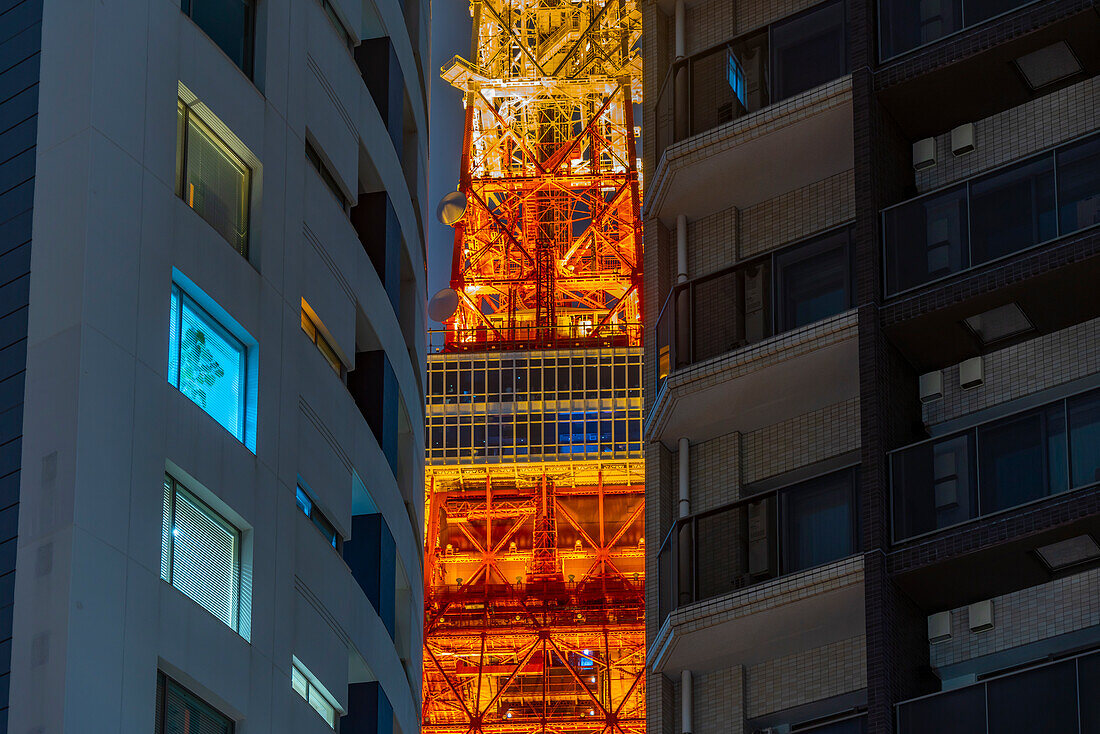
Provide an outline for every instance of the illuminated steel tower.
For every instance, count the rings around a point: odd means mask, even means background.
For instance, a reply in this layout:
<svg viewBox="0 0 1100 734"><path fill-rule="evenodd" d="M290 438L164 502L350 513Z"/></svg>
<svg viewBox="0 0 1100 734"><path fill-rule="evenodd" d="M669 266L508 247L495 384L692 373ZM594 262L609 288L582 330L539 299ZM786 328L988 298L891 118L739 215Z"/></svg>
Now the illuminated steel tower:
<svg viewBox="0 0 1100 734"><path fill-rule="evenodd" d="M437 317L446 316L440 352L429 356L423 728L429 734L475 733L645 734L644 509L640 327L641 246L634 108L641 79L637 50L642 20L633 0L474 0L471 61L457 57L443 69L443 77L465 93L465 127L460 186L441 206L441 218L455 226L451 287L433 302Z"/></svg>

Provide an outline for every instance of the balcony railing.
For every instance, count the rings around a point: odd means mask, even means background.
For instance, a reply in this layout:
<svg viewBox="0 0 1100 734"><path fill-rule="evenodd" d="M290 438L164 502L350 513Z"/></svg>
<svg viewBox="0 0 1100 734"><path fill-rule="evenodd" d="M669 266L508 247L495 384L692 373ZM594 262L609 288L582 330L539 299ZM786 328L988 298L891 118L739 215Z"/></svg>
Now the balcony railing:
<svg viewBox="0 0 1100 734"><path fill-rule="evenodd" d="M954 185L921 196L883 211L886 295L893 295L1026 250L1069 234L1100 224L1100 135L1094 135L1055 148Z"/></svg>
<svg viewBox="0 0 1100 734"><path fill-rule="evenodd" d="M1031 3L1035 0L899 0L879 0L879 49L880 59L887 60L1022 7Z"/></svg>
<svg viewBox="0 0 1100 734"><path fill-rule="evenodd" d="M849 239L851 230L845 226L780 251L700 277L674 287L665 302L656 324L656 373L658 390L670 372L842 312L849 308L853 299Z"/></svg>
<svg viewBox="0 0 1100 734"><path fill-rule="evenodd" d="M968 686L938 693L897 704L898 734L923 734L930 731L940 734L1029 734L1037 732L1057 732L1061 734L1087 734L1100 731L1100 651L1038 666L996 677Z"/></svg>
<svg viewBox="0 0 1100 734"><path fill-rule="evenodd" d="M772 24L765 28L720 44L675 62L670 69L657 100L656 157L660 157L667 145L685 139L842 76L848 71L844 3L831 0L802 13Z"/></svg>
<svg viewBox="0 0 1100 734"><path fill-rule="evenodd" d="M658 554L658 618L661 623L676 608L729 593L780 576L807 569L849 556L858 550L858 505L856 499L856 469L849 468L788 487L752 495L725 507L679 520L668 534Z"/></svg>
<svg viewBox="0 0 1100 734"><path fill-rule="evenodd" d="M921 535L1039 500L1049 496L1100 482L1100 388L1015 414L950 435L921 442L890 453L894 542Z"/></svg>

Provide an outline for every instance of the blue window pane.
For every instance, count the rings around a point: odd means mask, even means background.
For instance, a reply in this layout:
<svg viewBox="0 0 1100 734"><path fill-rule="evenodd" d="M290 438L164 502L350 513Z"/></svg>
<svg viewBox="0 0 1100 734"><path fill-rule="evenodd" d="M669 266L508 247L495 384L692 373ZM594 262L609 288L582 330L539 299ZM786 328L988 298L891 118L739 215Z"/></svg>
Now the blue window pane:
<svg viewBox="0 0 1100 734"><path fill-rule="evenodd" d="M978 430L978 468L981 511L986 514L1016 506L1066 489L1065 418L1062 404L1056 405L1004 419Z"/></svg>
<svg viewBox="0 0 1100 734"><path fill-rule="evenodd" d="M806 483L782 494L784 525L783 550L784 566L783 571L788 573L811 567L847 556L853 552L855 545L854 539L855 511L851 472L842 472Z"/></svg>
<svg viewBox="0 0 1100 734"><path fill-rule="evenodd" d="M311 515L312 503L308 496L301 487L297 487L296 492L296 506L307 516Z"/></svg>
<svg viewBox="0 0 1100 734"><path fill-rule="evenodd" d="M1032 159L976 180L970 186L971 254L974 264L986 262L1018 251L1053 238L1057 235L1055 204L1054 159L1051 154Z"/></svg>
<svg viewBox="0 0 1100 734"><path fill-rule="evenodd" d="M1060 234L1066 234L1095 225L1100 224L1100 136L1092 138L1059 151L1057 173Z"/></svg>
<svg viewBox="0 0 1100 734"><path fill-rule="evenodd" d="M1072 465L1072 486L1078 487L1100 482L1100 391L1096 391L1071 400L1068 405L1068 414L1070 437L1070 453Z"/></svg>
<svg viewBox="0 0 1100 734"><path fill-rule="evenodd" d="M244 397L245 351L243 345L174 288L170 310L171 320L169 355L169 381L231 433L241 441L244 437Z"/></svg>

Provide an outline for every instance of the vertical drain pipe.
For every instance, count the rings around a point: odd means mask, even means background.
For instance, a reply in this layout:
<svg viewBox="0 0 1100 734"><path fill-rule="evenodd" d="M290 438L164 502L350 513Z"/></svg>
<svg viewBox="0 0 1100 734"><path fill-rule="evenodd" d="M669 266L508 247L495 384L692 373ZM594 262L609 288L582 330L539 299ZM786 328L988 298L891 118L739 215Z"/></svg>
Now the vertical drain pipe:
<svg viewBox="0 0 1100 734"><path fill-rule="evenodd" d="M672 368L677 369L691 364L690 319L690 295L688 287L681 287L676 296L674 306L674 317L675 339L673 343ZM676 232L676 287L682 286L688 282L687 248L687 216L680 213L677 217Z"/></svg>
<svg viewBox="0 0 1100 734"><path fill-rule="evenodd" d="M681 726L682 734L692 734L693 730L693 676L690 670L684 669L681 674L681 702L682 706L681 715Z"/></svg>
<svg viewBox="0 0 1100 734"><path fill-rule="evenodd" d="M690 514L689 471L690 446L688 437L680 437L678 444L678 495L679 499L678 506L678 518L684 518Z"/></svg>
<svg viewBox="0 0 1100 734"><path fill-rule="evenodd" d="M677 575L678 607L694 602L694 582L693 566L694 546L691 522L679 522L677 537ZM681 437L678 443L679 452L678 469L678 516L681 521L690 514L689 479L689 438Z"/></svg>
<svg viewBox="0 0 1100 734"><path fill-rule="evenodd" d="M687 266L687 219L685 214L677 214L676 235L677 257L677 284L683 283L688 279Z"/></svg>
<svg viewBox="0 0 1100 734"><path fill-rule="evenodd" d="M672 142L684 139L687 135L688 126L687 103L687 94L688 90L686 64L675 71L673 97L673 138ZM676 0L675 7L674 36L674 61L678 61L686 57L686 29L684 0Z"/></svg>

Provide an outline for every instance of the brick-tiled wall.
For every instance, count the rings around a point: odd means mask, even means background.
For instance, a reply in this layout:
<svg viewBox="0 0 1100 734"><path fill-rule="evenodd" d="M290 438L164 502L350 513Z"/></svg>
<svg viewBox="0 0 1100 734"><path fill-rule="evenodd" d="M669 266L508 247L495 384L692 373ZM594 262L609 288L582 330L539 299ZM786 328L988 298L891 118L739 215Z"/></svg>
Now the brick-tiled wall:
<svg viewBox="0 0 1100 734"><path fill-rule="evenodd" d="M924 423L931 425L1018 398L1080 378L1100 372L1100 348L1087 348L1100 343L1100 319L1095 319L1052 333L1041 336L983 355L984 385L964 391L960 386L957 367L953 366L943 370L943 398L923 405L922 410Z"/></svg>
<svg viewBox="0 0 1100 734"><path fill-rule="evenodd" d="M689 279L714 272L737 262L737 250L738 214L736 208L729 208L689 222L687 240Z"/></svg>
<svg viewBox="0 0 1100 734"><path fill-rule="evenodd" d="M866 686L865 649L865 637L861 635L783 657L770 660L749 667L746 673L747 709L750 718L861 689Z"/></svg>
<svg viewBox="0 0 1100 734"><path fill-rule="evenodd" d="M740 240L739 245L740 257L744 259L781 247L851 220L855 213L854 173L851 169L747 208L741 214Z"/></svg>
<svg viewBox="0 0 1100 734"><path fill-rule="evenodd" d="M741 442L742 450L741 473L743 482L748 483L779 474L856 449L860 446L860 418L858 398L854 398L746 434Z"/></svg>
<svg viewBox="0 0 1100 734"><path fill-rule="evenodd" d="M690 451L689 471L691 508L693 513L698 513L719 507L734 501L739 498L739 460L741 440L741 434L736 432L692 445Z"/></svg>
<svg viewBox="0 0 1100 734"><path fill-rule="evenodd" d="M1100 625L1100 568L1087 571L1012 593L993 598L993 629L974 633L970 632L967 606L951 610L951 639L930 645L930 662L935 667L951 665L1060 635Z"/></svg>
<svg viewBox="0 0 1100 734"><path fill-rule="evenodd" d="M739 3L735 3L730 0L703 0L689 4L685 12L685 36L686 52L689 56L717 44L732 38L737 34L735 17L739 12Z"/></svg>
<svg viewBox="0 0 1100 734"><path fill-rule="evenodd" d="M745 730L745 672L742 666L732 667L696 673L693 678L693 734L742 734Z"/></svg>
<svg viewBox="0 0 1100 734"><path fill-rule="evenodd" d="M918 192L928 191L1043 150L1100 128L1100 77L1094 77L1030 101L974 123L975 152L957 158L951 152L949 130L936 137L936 165L915 173Z"/></svg>

